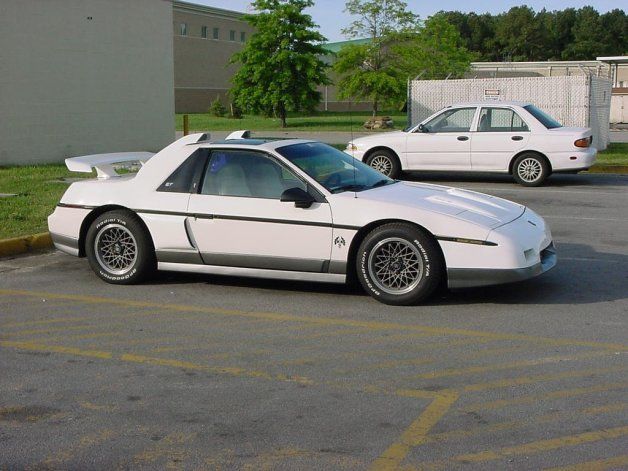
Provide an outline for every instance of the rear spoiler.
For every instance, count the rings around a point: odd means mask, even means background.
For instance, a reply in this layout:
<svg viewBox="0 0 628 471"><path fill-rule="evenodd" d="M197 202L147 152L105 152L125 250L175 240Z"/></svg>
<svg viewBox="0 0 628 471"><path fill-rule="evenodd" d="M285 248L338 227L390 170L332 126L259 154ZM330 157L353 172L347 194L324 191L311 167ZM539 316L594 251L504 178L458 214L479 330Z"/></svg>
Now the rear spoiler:
<svg viewBox="0 0 628 471"><path fill-rule="evenodd" d="M115 177L119 177L118 173L114 170L113 164L139 161L142 166L155 154L148 152L122 152L120 153L97 154L75 157L65 159L65 164L70 171L91 173L93 168L97 170L97 178L102 179L107 179Z"/></svg>

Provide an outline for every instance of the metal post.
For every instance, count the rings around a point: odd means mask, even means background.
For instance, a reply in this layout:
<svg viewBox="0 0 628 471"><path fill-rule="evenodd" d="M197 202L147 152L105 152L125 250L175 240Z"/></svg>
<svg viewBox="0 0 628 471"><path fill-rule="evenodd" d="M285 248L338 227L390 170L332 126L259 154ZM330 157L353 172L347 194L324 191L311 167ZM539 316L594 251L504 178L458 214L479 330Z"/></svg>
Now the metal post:
<svg viewBox="0 0 628 471"><path fill-rule="evenodd" d="M189 134L189 117L186 113L184 116L183 114L183 135L185 136Z"/></svg>

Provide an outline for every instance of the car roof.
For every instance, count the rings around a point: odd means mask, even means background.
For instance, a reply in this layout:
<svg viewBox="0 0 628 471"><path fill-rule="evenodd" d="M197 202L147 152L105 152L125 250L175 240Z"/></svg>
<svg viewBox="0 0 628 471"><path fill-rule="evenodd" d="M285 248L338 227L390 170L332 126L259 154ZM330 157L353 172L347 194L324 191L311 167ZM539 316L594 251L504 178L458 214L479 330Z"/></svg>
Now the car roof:
<svg viewBox="0 0 628 471"><path fill-rule="evenodd" d="M474 107L480 106L491 107L516 106L523 107L531 104L527 102L513 101L489 100L484 100L480 101L463 102L455 103L446 107L447 108L456 108L473 106Z"/></svg>
<svg viewBox="0 0 628 471"><path fill-rule="evenodd" d="M200 141L188 144L205 148L237 148L255 150L253 149L273 150L290 145L308 143L314 143L318 141L304 139L290 138L249 138L245 139L235 139L211 141Z"/></svg>

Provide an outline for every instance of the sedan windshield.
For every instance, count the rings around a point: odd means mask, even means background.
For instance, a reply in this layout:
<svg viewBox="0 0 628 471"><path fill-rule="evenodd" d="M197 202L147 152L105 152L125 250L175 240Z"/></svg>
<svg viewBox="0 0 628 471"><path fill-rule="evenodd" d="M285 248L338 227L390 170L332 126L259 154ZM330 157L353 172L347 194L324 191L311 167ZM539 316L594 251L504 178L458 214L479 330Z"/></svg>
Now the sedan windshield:
<svg viewBox="0 0 628 471"><path fill-rule="evenodd" d="M377 187L395 183L395 181L387 177L378 171L346 154L326 144L315 142L295 144L277 148L277 152L301 169L332 193L339 193L345 191L363 191Z"/></svg>
<svg viewBox="0 0 628 471"><path fill-rule="evenodd" d="M532 115L548 129L561 128L562 124L546 113L540 109L533 105L527 105L523 107L527 111Z"/></svg>

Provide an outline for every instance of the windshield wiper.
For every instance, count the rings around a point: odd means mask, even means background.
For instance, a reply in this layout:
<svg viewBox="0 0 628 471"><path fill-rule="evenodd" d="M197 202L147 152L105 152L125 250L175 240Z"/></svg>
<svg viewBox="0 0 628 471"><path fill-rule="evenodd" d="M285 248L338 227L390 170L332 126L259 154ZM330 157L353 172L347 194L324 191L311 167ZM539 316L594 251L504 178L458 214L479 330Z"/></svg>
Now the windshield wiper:
<svg viewBox="0 0 628 471"><path fill-rule="evenodd" d="M395 180L386 179L382 179L374 183L371 187L371 188L375 188L387 185L396 182Z"/></svg>
<svg viewBox="0 0 628 471"><path fill-rule="evenodd" d="M331 192L334 193L338 193L348 191L361 191L365 189L365 185L351 184L347 184L349 185L345 185L332 189Z"/></svg>

